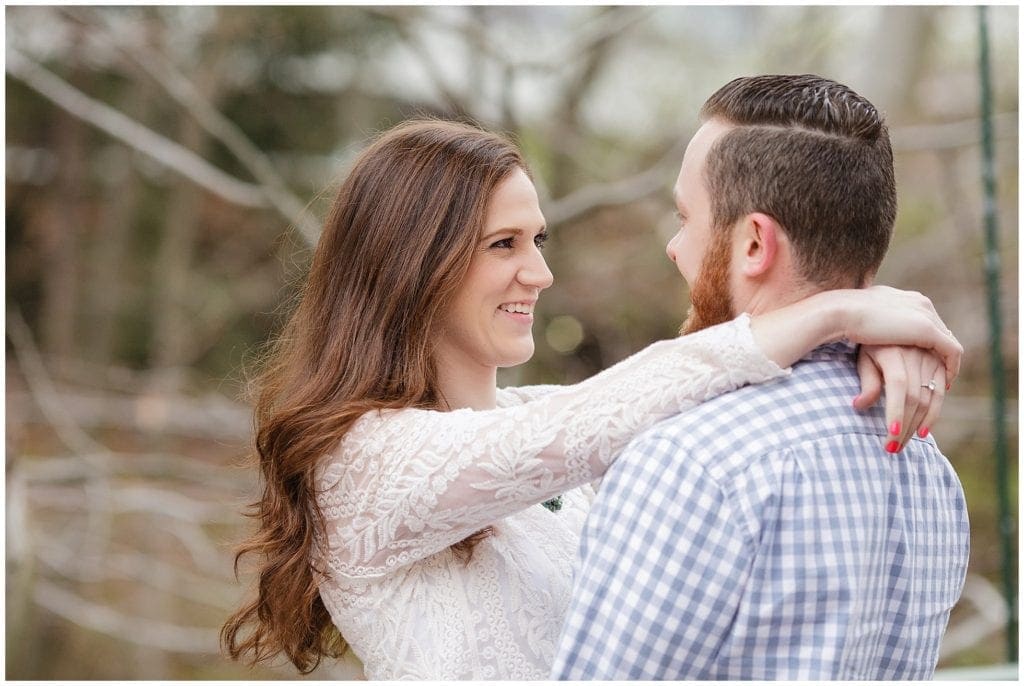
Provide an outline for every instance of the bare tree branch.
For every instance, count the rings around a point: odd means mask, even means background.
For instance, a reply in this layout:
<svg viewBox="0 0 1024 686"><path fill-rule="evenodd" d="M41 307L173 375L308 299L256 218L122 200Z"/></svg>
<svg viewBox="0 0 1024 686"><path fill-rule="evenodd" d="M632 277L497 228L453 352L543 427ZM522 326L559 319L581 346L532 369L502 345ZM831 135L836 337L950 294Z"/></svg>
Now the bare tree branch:
<svg viewBox="0 0 1024 686"><path fill-rule="evenodd" d="M597 76L611 57L620 35L606 30L595 31L590 40L580 43L574 71L562 84L560 103L552 114L552 126L549 138L553 149L559 150L561 154L552 157L549 176L552 190L556 195L563 196L570 192L570 170L577 168L577 149L581 147L586 133L580 113L587 96L599 80ZM629 188L627 183L614 186L599 186L594 189L598 192L607 192L626 191L625 195L615 198L611 204L620 204L620 198L641 197L652 190L651 179L634 179L638 184L638 188ZM626 9L600 8L597 15L599 20L609 26L618 24L621 17L630 15ZM594 204L585 194L574 191L577 199L583 198L585 206Z"/></svg>
<svg viewBox="0 0 1024 686"><path fill-rule="evenodd" d="M892 129L890 135L894 151L901 152L942 150L980 144L981 132L981 123L979 119L969 119L947 123L900 127ZM996 139L1008 139L1017 137L1018 112L1009 112L997 115L994 119Z"/></svg>
<svg viewBox="0 0 1024 686"><path fill-rule="evenodd" d="M201 398L165 394L128 396L65 387L60 390L61 410L54 420L54 412L43 411L45 421L67 421L68 416L74 418L74 424L90 427L119 427L147 433L162 433L225 440L247 441L251 432L251 414L248 408L212 394ZM97 444L71 444L64 442L76 453L82 455L110 455L110 451ZM8 398L17 400L24 396L12 391ZM33 397L39 397L38 393L33 392Z"/></svg>
<svg viewBox="0 0 1024 686"><path fill-rule="evenodd" d="M205 131L225 145L261 185L267 200L287 220L293 223L308 245L315 246L319 237L320 229L319 223L308 210L308 205L303 203L288 189L287 184L270 161L249 139L240 128L217 110L199 91L190 80L167 58L139 42L130 39L138 33L118 29L104 13L90 9L89 14L102 24L104 39L116 44L122 52L139 65L183 107L191 114ZM77 17L84 14L77 10L65 10Z"/></svg>
<svg viewBox="0 0 1024 686"><path fill-rule="evenodd" d="M108 456L108 468L111 476L145 477L191 481L205 485L214 485L228 490L237 487L237 480L226 476L223 465L216 465L183 455L154 453L139 454L119 453ZM30 483L43 482L50 483L75 482L90 478L91 470L84 462L82 454L70 456L44 457L34 456L29 460L23 460L18 471L21 478Z"/></svg>
<svg viewBox="0 0 1024 686"><path fill-rule="evenodd" d="M277 284L277 274L280 267L277 263L268 263L262 267L252 267L246 272L234 278L223 295L217 298L206 297L203 308L195 317L193 335L183 358L186 363L196 361L203 355L220 343L226 331L242 317L251 316L250 313L273 308L280 298L280 290Z"/></svg>
<svg viewBox="0 0 1024 686"><path fill-rule="evenodd" d="M95 467L105 467L104 461L109 452L106 448L95 441L76 424L70 418L63 406L33 342L30 330L18 310L10 310L7 314L7 333L14 346L19 362L25 373L25 378L37 404L64 444L76 453L92 455L96 457L92 462Z"/></svg>
<svg viewBox="0 0 1024 686"><path fill-rule="evenodd" d="M230 577L225 577L225 581L217 581L206 575L199 575L166 563L155 556L133 553L112 553L100 558L96 556L75 556L76 565L72 568L65 563L70 550L61 550L52 543L37 549L40 561L54 572L69 580L80 583L101 583L109 581L128 581L146 586L154 590L167 593L179 598L226 611L232 609L238 592L237 584L231 583ZM225 564L223 569L230 570L230 565Z"/></svg>
<svg viewBox="0 0 1024 686"><path fill-rule="evenodd" d="M129 617L106 606L85 599L48 581L38 580L35 585L33 596L35 602L51 612L77 625L130 643L158 648L167 651L200 654L219 654L218 630L209 628L181 626L150 618Z"/></svg>
<svg viewBox="0 0 1024 686"><path fill-rule="evenodd" d="M8 333L18 355L18 359L37 404L62 441L73 451L83 455L83 459L91 468L92 476L85 484L84 493L91 506L86 511L86 535L80 539L83 546L89 546L100 551L105 550L110 539L111 517L103 506L110 494L109 468L108 461L110 451L95 441L70 418L56 392L33 342L29 328L16 309L7 313Z"/></svg>
<svg viewBox="0 0 1024 686"><path fill-rule="evenodd" d="M171 491L145 486L120 486L112 490L103 510L111 514L127 514L136 513L154 516L177 535L184 530L173 529L179 523L195 527L212 524L237 524L239 520L238 514L231 508L231 504L204 502ZM30 500L36 504L56 509L73 510L80 509L86 499L77 487L50 487L39 484L31 490ZM195 532L189 530L188 536Z"/></svg>
<svg viewBox="0 0 1024 686"><path fill-rule="evenodd" d="M555 56L548 62L567 62L593 49L611 38L621 36L635 25L646 19L657 10L657 6L635 7L620 7L613 11L600 13L593 19L582 27L571 34L571 41L561 48L561 54Z"/></svg>
<svg viewBox="0 0 1024 686"><path fill-rule="evenodd" d="M454 22L436 13L426 11L415 16L418 22L469 36L470 42L481 54L489 57L502 66L524 71L539 72L548 74L574 66L576 61L593 49L596 44L626 31L650 16L658 7L632 7L615 12L602 12L570 33L568 41L554 42L540 48L547 48L547 52L536 56L536 51L531 50L528 57L514 56L504 49L501 41L492 37L487 25L480 16L468 12L462 15L460 22ZM370 11L382 16L394 20L403 8L379 7Z"/></svg>
<svg viewBox="0 0 1024 686"><path fill-rule="evenodd" d="M96 505L82 504L78 493L65 488L55 489L36 487L30 499L38 506L75 511L85 510L89 515L99 512L110 518L115 513L139 513L154 516L155 522L151 528L165 531L180 542L198 570L214 576L222 576L224 570L231 568L201 526L212 524L234 525L239 521L237 513L226 508L198 502L156 489L143 487L114 489L105 509L97 510ZM152 500L139 501L133 490L147 491ZM86 547L78 552L61 566L66 568L72 559L83 554L92 554L92 550Z"/></svg>
<svg viewBox="0 0 1024 686"><path fill-rule="evenodd" d="M28 480L23 470L19 469L19 461L9 458L6 476L6 536L8 556L7 560L19 563L24 561L31 552L30 533L30 523L28 501Z"/></svg>
<svg viewBox="0 0 1024 686"><path fill-rule="evenodd" d="M224 516L225 508L222 502L203 502L174 491L146 486L128 486L116 489L114 494L116 509L125 512L135 511L156 514L166 519L200 525L210 523ZM233 516L231 521L238 521Z"/></svg>
<svg viewBox="0 0 1024 686"><path fill-rule="evenodd" d="M199 570L209 575L216 575L229 566L217 547L204 532L199 523L169 520L169 530L185 547L191 559ZM229 511L228 516L221 519L222 524L235 524L239 518L236 512Z"/></svg>
<svg viewBox="0 0 1024 686"><path fill-rule="evenodd" d="M170 140L154 132L107 105L85 95L51 72L22 54L8 44L6 56L6 72L65 110L143 153L162 165L173 170L226 200L242 206L263 208L268 205L263 188L239 180L211 165L202 158Z"/></svg>
<svg viewBox="0 0 1024 686"><path fill-rule="evenodd" d="M422 65L428 76L447 107L460 116L473 116L472 110L464 96L456 91L449 83L428 45L419 37L405 13L397 12L384 15L392 20L397 31L405 44L414 54Z"/></svg>
<svg viewBox="0 0 1024 686"><path fill-rule="evenodd" d="M578 189L559 199L548 201L545 208L545 215L549 225L556 225L574 220L596 209L627 204L643 198L667 187L672 177L672 170L678 167L687 141L681 140L672 147L669 152L650 168L635 175L613 182L593 184Z"/></svg>

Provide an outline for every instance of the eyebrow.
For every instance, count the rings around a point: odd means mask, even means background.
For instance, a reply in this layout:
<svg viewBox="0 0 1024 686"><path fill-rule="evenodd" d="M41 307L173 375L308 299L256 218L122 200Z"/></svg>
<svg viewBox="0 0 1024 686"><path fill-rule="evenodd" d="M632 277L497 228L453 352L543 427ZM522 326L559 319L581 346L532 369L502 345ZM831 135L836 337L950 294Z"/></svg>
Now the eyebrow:
<svg viewBox="0 0 1024 686"><path fill-rule="evenodd" d="M503 233L510 233L517 236L524 233L524 229L517 227L505 227L503 228L497 229L481 237L480 241L483 241ZM545 224L538 229L538 234L547 232L547 228Z"/></svg>
<svg viewBox="0 0 1024 686"><path fill-rule="evenodd" d="M672 194L675 207L679 214L685 216L687 215L687 209L685 205L682 201L675 189L674 188Z"/></svg>

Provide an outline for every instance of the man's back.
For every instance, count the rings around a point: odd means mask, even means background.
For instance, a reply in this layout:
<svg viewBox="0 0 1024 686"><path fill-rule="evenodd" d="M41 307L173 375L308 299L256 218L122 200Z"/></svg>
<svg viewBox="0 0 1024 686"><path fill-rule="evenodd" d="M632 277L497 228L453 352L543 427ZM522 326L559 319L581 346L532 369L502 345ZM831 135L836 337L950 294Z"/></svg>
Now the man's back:
<svg viewBox="0 0 1024 686"><path fill-rule="evenodd" d="M837 344L817 350L781 382L741 389L660 424L630 445L606 476L584 532L573 601L555 661L555 678L648 679L923 679L931 677L950 610L960 596L967 563L969 536L965 502L957 477L932 440L913 439L901 453L892 456L879 448L885 429L881 408L860 415L849 407L859 388L851 347Z"/></svg>

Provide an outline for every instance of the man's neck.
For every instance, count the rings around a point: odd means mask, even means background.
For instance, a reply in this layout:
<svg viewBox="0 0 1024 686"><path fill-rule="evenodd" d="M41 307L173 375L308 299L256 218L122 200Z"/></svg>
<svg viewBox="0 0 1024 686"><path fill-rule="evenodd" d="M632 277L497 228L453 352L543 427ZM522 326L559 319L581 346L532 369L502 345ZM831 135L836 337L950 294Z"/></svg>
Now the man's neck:
<svg viewBox="0 0 1024 686"><path fill-rule="evenodd" d="M794 303L826 289L806 281L792 282L775 286L764 286L752 291L744 302L736 301L736 313L744 312L753 316L773 311Z"/></svg>

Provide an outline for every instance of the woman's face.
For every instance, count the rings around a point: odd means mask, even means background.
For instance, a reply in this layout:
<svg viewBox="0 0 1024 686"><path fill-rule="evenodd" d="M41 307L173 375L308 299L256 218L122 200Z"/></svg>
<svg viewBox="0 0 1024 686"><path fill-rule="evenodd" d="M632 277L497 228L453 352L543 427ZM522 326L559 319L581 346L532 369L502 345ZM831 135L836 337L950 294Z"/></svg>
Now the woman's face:
<svg viewBox="0 0 1024 686"><path fill-rule="evenodd" d="M491 368L514 366L529 360L535 350L532 334L533 313L540 291L551 285L553 278L539 249L546 238L545 222L534 186L525 173L517 168L496 187L487 205L482 231L475 246L469 270L444 320L436 351L440 366L454 372L471 373L474 367Z"/></svg>

